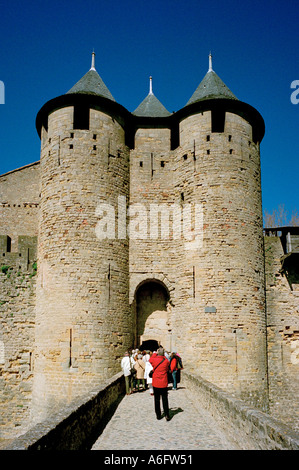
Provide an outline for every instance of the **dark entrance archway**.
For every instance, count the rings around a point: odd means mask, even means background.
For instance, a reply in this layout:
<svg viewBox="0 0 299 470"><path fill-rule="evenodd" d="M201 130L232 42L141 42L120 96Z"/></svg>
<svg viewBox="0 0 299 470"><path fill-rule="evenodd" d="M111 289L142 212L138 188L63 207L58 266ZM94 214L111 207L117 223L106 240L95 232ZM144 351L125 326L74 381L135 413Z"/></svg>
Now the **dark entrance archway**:
<svg viewBox="0 0 299 470"><path fill-rule="evenodd" d="M143 341L141 345L140 345L138 349L141 351L145 351L148 350L153 352L157 350L160 345L159 345L158 341L154 340L147 340Z"/></svg>
<svg viewBox="0 0 299 470"><path fill-rule="evenodd" d="M159 345L163 345L163 347L169 348L171 341L170 314L169 292L165 285L161 282L154 279L148 279L138 286L135 296L136 302L136 338L141 350L150 350L155 351Z"/></svg>

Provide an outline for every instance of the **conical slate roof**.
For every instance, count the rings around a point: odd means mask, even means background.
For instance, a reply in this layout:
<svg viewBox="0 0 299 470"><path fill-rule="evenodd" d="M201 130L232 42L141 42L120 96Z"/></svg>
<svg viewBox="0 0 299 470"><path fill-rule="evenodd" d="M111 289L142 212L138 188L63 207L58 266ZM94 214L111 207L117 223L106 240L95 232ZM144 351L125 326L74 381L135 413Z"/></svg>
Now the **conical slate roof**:
<svg viewBox="0 0 299 470"><path fill-rule="evenodd" d="M162 105L162 104L155 96L152 91L152 77L150 77L150 90L147 96L140 104L132 114L141 117L166 117L172 114Z"/></svg>
<svg viewBox="0 0 299 470"><path fill-rule="evenodd" d="M115 100L109 90L106 86L96 70L94 64L94 58L95 54L93 52L92 57L92 63L91 68L71 89L66 93L69 94L73 93L84 94L88 94L101 96L109 99L115 102Z"/></svg>
<svg viewBox="0 0 299 470"><path fill-rule="evenodd" d="M214 99L225 98L229 99L238 100L236 97L215 72L213 71L212 67L211 54L209 57L209 70L193 94L187 103L187 105L200 101L208 99Z"/></svg>

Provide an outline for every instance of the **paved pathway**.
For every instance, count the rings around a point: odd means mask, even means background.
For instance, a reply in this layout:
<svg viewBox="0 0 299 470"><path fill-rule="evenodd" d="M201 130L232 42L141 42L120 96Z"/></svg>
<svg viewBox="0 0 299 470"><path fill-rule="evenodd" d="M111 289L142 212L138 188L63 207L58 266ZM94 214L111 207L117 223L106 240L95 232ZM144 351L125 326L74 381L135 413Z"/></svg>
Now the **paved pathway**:
<svg viewBox="0 0 299 470"><path fill-rule="evenodd" d="M169 390L168 396L171 420L157 420L154 410L154 399L148 391L138 392L124 397L112 418L97 441L93 445L92 450L230 450L235 449L227 441L225 436L217 427L209 414L196 406L196 400L182 382L177 391Z"/></svg>

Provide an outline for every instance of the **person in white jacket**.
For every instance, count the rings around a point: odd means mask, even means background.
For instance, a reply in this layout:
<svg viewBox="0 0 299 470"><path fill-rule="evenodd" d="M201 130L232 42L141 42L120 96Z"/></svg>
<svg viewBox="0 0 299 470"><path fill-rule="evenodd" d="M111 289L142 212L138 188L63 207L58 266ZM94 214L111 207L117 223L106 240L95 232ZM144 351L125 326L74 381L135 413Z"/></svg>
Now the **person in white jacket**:
<svg viewBox="0 0 299 470"><path fill-rule="evenodd" d="M132 366L129 354L128 352L125 352L125 354L121 361L121 368L122 368L125 379L126 390L126 394L129 395L132 393L131 386L131 372Z"/></svg>
<svg viewBox="0 0 299 470"><path fill-rule="evenodd" d="M153 368L149 360L151 356L151 353L143 357L146 357L145 366L145 371L144 378L146 379L148 387L151 395L155 394L153 392L152 379L149 375L149 373Z"/></svg>

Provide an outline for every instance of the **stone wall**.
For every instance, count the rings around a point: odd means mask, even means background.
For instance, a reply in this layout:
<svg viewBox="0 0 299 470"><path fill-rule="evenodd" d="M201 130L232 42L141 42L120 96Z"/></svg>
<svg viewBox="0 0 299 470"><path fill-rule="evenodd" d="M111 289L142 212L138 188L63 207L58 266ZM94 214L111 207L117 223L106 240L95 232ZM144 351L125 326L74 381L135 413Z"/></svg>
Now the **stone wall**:
<svg viewBox="0 0 299 470"><path fill-rule="evenodd" d="M11 240L11 251L16 252L18 248L18 236L22 235L33 236L37 236L38 230L38 216L39 192L40 164L37 162L30 165L20 168L0 176L0 220L1 234L9 236Z"/></svg>
<svg viewBox="0 0 299 470"><path fill-rule="evenodd" d="M226 111L224 132L212 132L211 111L187 116L180 124L180 146L176 152L178 171L177 183L184 194L184 201L201 203L203 212L203 238L201 248L195 251L186 250L180 266L180 282L184 290L184 296L176 306L180 311L177 331L181 331L180 346L182 352L193 358L195 368L204 378L260 407L267 407L266 352L266 336L263 246L259 145L253 142L251 126L246 120Z"/></svg>
<svg viewBox="0 0 299 470"><path fill-rule="evenodd" d="M286 276L281 271L281 264L280 259L284 254L280 237L274 236L265 236L265 254L267 305L267 321L268 329L267 336L268 342L269 384L269 398L271 414L289 424L295 429L299 430L299 403L297 398L299 394L299 284L290 285Z"/></svg>
<svg viewBox="0 0 299 470"><path fill-rule="evenodd" d="M0 290L0 398L1 402L0 423L0 438L16 435L27 427L30 421L32 388L34 368L35 302L35 276L36 272L38 219L40 164L36 162L0 176Z"/></svg>
<svg viewBox="0 0 299 470"><path fill-rule="evenodd" d="M224 391L197 375L191 374L184 370L184 382L197 398L198 406L204 408L211 414L225 434L228 440L233 443L234 447L244 450L299 450L299 433L297 433L280 421L238 399L229 393Z"/></svg>
<svg viewBox="0 0 299 470"><path fill-rule="evenodd" d="M179 248L180 240L175 240L173 236L173 218L172 205L178 203L179 199L175 189L174 153L170 149L170 130L166 128L148 129L139 128L135 136L135 147L130 153L130 224L129 229L130 251L130 286L132 315L136 317L136 346L140 344L142 338L160 341L163 346L169 349L175 346L174 314L170 304L175 304L179 289L174 287L178 280L178 262L180 254ZM151 296L159 289L164 289L167 293L171 292L170 302L168 311L160 310L161 306L151 310L138 311L136 295L141 286L148 291ZM156 329L151 328L152 337L148 336L147 325L152 325L155 317Z"/></svg>
<svg viewBox="0 0 299 470"><path fill-rule="evenodd" d="M26 433L14 440L8 445L4 447L4 450L51 450L55 451L64 450L89 450L96 439L100 435L120 400L124 396L125 386L122 371L106 381L100 386L90 391L80 398L73 400L68 406L64 405L58 412L54 413L46 420L36 425Z"/></svg>
<svg viewBox="0 0 299 470"><path fill-rule="evenodd" d="M27 427L30 421L32 390L34 367L35 305L35 269L33 268L25 272L14 266L2 265L0 275L0 307L1 311L0 322L0 399L1 403L0 410L0 438L14 437Z"/></svg>
<svg viewBox="0 0 299 470"><path fill-rule="evenodd" d="M135 148L131 151L130 192L130 203L136 211L140 204L140 210L132 221L145 228L145 233L140 233L134 238L130 237L130 283L137 288L138 284L155 280L158 276L169 293L169 310L168 314L169 344L183 354L187 364L200 372L205 378L263 407L267 407L265 298L259 145L253 142L251 125L242 117L226 112L224 132L212 132L211 111L206 111L183 118L179 126L179 146L171 151L171 134L169 129L138 129L135 138ZM154 204L160 207L157 236L152 234L151 208ZM162 207L168 212L170 225L169 233L162 215ZM173 207L180 212L180 232ZM192 216L189 233L187 228L188 208Z"/></svg>
<svg viewBox="0 0 299 470"><path fill-rule="evenodd" d="M128 149L125 144L124 130L117 120L98 110L90 109L88 129L74 129L73 122L74 108L70 106L53 111L49 116L47 130L42 130L40 220L38 242L38 266L36 326L35 371L33 393L33 413L36 420L44 419L52 410L81 395L115 373L117 368L117 361L132 342L132 322L129 315L128 262L128 240L114 236L118 226L113 224L120 196L128 198L129 179L128 174Z"/></svg>

